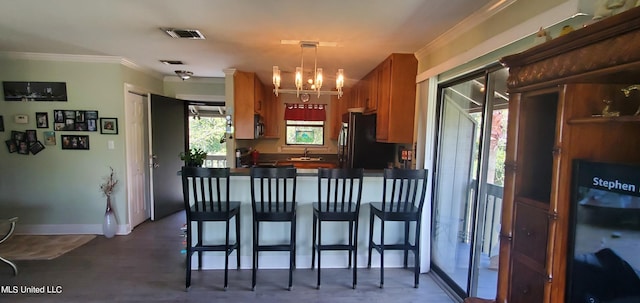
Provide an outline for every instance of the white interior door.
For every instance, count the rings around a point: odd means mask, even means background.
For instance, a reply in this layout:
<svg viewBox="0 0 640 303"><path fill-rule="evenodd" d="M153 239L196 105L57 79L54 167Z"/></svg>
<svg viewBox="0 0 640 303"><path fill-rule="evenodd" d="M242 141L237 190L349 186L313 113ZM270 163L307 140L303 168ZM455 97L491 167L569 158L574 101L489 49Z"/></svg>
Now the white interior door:
<svg viewBox="0 0 640 303"><path fill-rule="evenodd" d="M131 229L150 218L151 200L150 202L149 176L147 175L148 157L148 142L147 138L148 130L148 100L147 96L127 90L126 95L125 110L127 173L127 195L129 207L129 222Z"/></svg>

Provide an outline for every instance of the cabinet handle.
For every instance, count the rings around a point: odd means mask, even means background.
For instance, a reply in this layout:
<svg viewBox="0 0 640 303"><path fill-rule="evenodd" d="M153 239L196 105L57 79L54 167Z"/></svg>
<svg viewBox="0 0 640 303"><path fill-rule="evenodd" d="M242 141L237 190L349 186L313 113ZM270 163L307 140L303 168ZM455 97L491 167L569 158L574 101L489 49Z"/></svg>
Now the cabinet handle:
<svg viewBox="0 0 640 303"><path fill-rule="evenodd" d="M527 287L523 289L522 292L524 295L525 295L529 294L530 290L529 291L529 287Z"/></svg>
<svg viewBox="0 0 640 303"><path fill-rule="evenodd" d="M522 230L526 235L527 236L529 237L533 235L534 233L528 229L526 228L522 228Z"/></svg>

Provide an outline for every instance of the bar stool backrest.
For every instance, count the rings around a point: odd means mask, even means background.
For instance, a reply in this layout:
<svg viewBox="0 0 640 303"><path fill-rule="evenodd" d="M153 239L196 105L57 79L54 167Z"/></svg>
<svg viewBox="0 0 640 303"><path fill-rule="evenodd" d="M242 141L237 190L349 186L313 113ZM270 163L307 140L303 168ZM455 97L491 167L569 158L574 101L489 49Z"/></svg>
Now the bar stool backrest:
<svg viewBox="0 0 640 303"><path fill-rule="evenodd" d="M336 169L320 168L318 171L318 198L319 206L318 210L321 212L358 212L360 207L361 201L363 177L363 168L347 169Z"/></svg>
<svg viewBox="0 0 640 303"><path fill-rule="evenodd" d="M427 170L421 169L417 170L403 169L385 169L383 176L384 183L383 186L383 209L391 211L402 211L407 212L417 208L417 213L421 213L425 199L427 182Z"/></svg>
<svg viewBox="0 0 640 303"><path fill-rule="evenodd" d="M190 219L191 212L199 213L206 212L229 212L229 183L230 168L213 168L191 167L182 167L182 176L183 194L187 219Z"/></svg>
<svg viewBox="0 0 640 303"><path fill-rule="evenodd" d="M250 186L251 192L252 206L254 214L258 206L262 211L279 212L295 212L296 208L296 182L297 172L295 168L289 167L272 167L268 168L252 167L250 170L250 176L251 182Z"/></svg>

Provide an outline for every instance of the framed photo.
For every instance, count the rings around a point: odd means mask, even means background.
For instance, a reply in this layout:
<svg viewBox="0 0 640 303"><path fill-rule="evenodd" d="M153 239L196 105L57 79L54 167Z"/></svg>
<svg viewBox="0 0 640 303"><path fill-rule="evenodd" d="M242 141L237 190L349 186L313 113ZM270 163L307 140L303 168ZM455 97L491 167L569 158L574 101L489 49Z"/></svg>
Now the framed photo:
<svg viewBox="0 0 640 303"><path fill-rule="evenodd" d="M30 143L38 141L37 140L36 130L26 130L25 132L26 138L25 140Z"/></svg>
<svg viewBox="0 0 640 303"><path fill-rule="evenodd" d="M32 143L31 144L29 148L29 149L32 154L35 155L44 149L45 149L45 146L39 141L37 141Z"/></svg>
<svg viewBox="0 0 640 303"><path fill-rule="evenodd" d="M61 135L62 149L75 150L89 150L89 136L85 135Z"/></svg>
<svg viewBox="0 0 640 303"><path fill-rule="evenodd" d="M47 145L56 145L55 131L45 131L43 132L43 136L44 144Z"/></svg>
<svg viewBox="0 0 640 303"><path fill-rule="evenodd" d="M67 97L66 82L15 82L3 81L4 97L5 101L60 101L67 102Z"/></svg>
<svg viewBox="0 0 640 303"><path fill-rule="evenodd" d="M101 134L118 134L118 129L117 118L100 118L100 124Z"/></svg>
<svg viewBox="0 0 640 303"><path fill-rule="evenodd" d="M24 141L26 140L26 136L25 132L16 131L12 131L11 133L11 137L15 142Z"/></svg>
<svg viewBox="0 0 640 303"><path fill-rule="evenodd" d="M5 131L4 127L4 123L3 116L0 115L0 132L4 132Z"/></svg>
<svg viewBox="0 0 640 303"><path fill-rule="evenodd" d="M18 155L19 154L28 155L29 153L29 143L26 141L19 141L17 142L16 143L18 149L17 150Z"/></svg>
<svg viewBox="0 0 640 303"><path fill-rule="evenodd" d="M16 144L14 140L12 139L8 140L5 141L5 142L8 149L9 153L13 153L17 152L18 149Z"/></svg>
<svg viewBox="0 0 640 303"><path fill-rule="evenodd" d="M36 112L36 124L37 128L48 128L49 126L48 112Z"/></svg>
<svg viewBox="0 0 640 303"><path fill-rule="evenodd" d="M87 111L83 110L54 110L54 120L53 127L55 131L97 131L98 111L92 110Z"/></svg>

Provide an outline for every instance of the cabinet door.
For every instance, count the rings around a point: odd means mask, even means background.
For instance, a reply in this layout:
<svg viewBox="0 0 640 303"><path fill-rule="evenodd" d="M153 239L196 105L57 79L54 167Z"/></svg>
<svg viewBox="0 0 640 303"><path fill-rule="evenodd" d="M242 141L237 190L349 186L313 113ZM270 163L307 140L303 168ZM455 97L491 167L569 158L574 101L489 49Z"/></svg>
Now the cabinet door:
<svg viewBox="0 0 640 303"><path fill-rule="evenodd" d="M279 132L280 126L283 122L282 114L280 114L281 104L280 97L276 97L273 93L269 93L269 92L266 88L265 91L264 101L262 105L264 107L263 111L264 115L264 128L265 126L264 138L279 138Z"/></svg>
<svg viewBox="0 0 640 303"><path fill-rule="evenodd" d="M255 113L261 115L259 116L264 116L264 107L265 91L263 86L260 80L256 77L254 77L254 111Z"/></svg>
<svg viewBox="0 0 640 303"><path fill-rule="evenodd" d="M379 66L378 83L378 96L379 96L377 104L376 139L378 141L387 141L389 138L389 122L391 95L391 59L387 59Z"/></svg>
<svg viewBox="0 0 640 303"><path fill-rule="evenodd" d="M367 111L372 112L376 112L379 96L378 88L379 86L379 69L377 68L371 72L368 81L368 95L369 101L367 104Z"/></svg>
<svg viewBox="0 0 640 303"><path fill-rule="evenodd" d="M544 297L544 290L545 282L543 274L534 270L528 266L516 259L512 262L512 282L510 292L510 300L507 302L545 302Z"/></svg>
<svg viewBox="0 0 640 303"><path fill-rule="evenodd" d="M236 139L253 139L255 135L254 115L255 85L255 73L238 71L234 75L234 121L235 135Z"/></svg>

